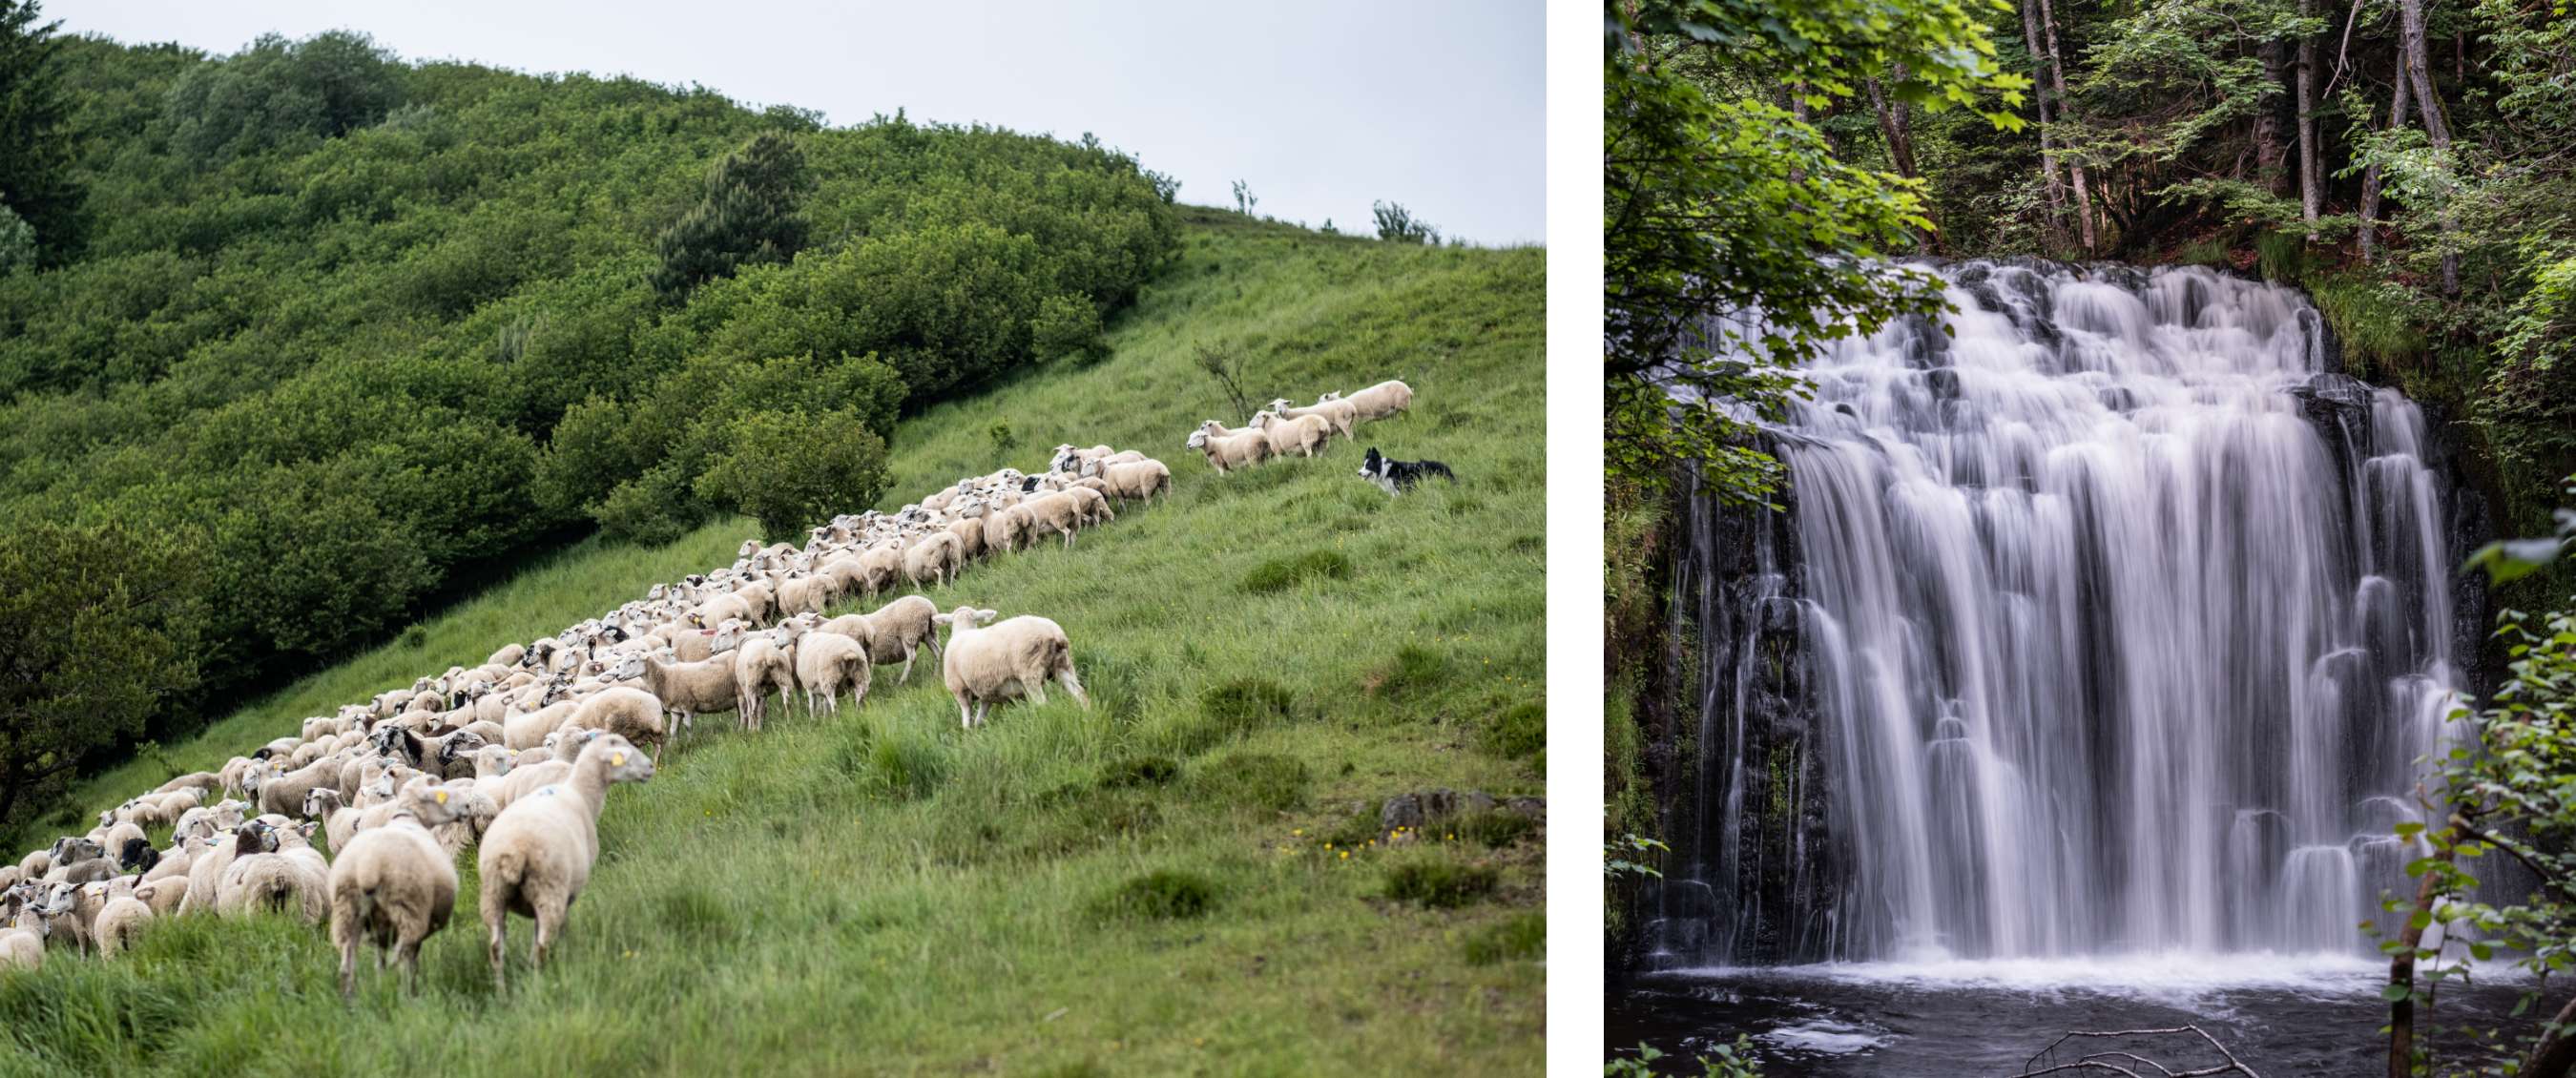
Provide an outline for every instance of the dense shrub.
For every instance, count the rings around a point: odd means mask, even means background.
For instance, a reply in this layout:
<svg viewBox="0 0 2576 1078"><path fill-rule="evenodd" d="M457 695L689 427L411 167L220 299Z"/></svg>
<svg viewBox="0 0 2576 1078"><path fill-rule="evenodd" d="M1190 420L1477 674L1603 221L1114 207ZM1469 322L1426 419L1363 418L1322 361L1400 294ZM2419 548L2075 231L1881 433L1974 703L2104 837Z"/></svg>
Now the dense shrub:
<svg viewBox="0 0 2576 1078"><path fill-rule="evenodd" d="M1494 891L1499 879L1499 871L1490 867L1458 864L1443 860L1414 860L1396 864L1387 871L1384 892L1386 898L1436 908L1456 908L1484 899Z"/></svg>
<svg viewBox="0 0 2576 1078"><path fill-rule="evenodd" d="M1104 897L1095 907L1102 915L1162 919L1175 919L1201 916L1212 908L1217 898L1217 886L1204 876L1189 871L1158 870L1130 878Z"/></svg>
<svg viewBox="0 0 2576 1078"><path fill-rule="evenodd" d="M697 492L710 502L759 521L765 540L802 542L808 530L841 512L873 504L886 485L886 445L850 409L817 414L799 410L750 413L733 422L724 452L697 481Z"/></svg>

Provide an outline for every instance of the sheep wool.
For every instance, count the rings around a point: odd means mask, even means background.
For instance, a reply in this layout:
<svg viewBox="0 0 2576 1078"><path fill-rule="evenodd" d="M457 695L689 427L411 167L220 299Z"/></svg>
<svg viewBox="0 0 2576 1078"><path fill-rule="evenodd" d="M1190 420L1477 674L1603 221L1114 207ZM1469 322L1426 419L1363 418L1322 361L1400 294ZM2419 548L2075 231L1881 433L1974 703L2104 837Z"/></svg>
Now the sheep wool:
<svg viewBox="0 0 2576 1078"><path fill-rule="evenodd" d="M535 921L531 966L539 968L568 911L586 885L598 852L596 824L610 784L648 781L654 773L653 761L620 736L602 735L585 748L565 781L544 786L512 802L492 823L478 852L479 908L489 938L489 953L496 989L505 989L506 918L513 913Z"/></svg>
<svg viewBox="0 0 2576 1078"><path fill-rule="evenodd" d="M1068 637L1056 622L1040 616L1022 615L988 626L998 611L961 606L951 613L937 616L937 623L950 628L943 669L946 685L960 706L962 724L969 729L982 722L992 702L1024 696L1041 705L1045 703L1044 683L1054 679L1086 709L1091 705L1072 664Z"/></svg>
<svg viewBox="0 0 2576 1078"><path fill-rule="evenodd" d="M459 884L452 854L433 839L430 829L456 821L461 800L445 787L409 790L396 817L385 825L357 835L331 867L328 878L331 939L340 956L340 989L345 999L354 993L358 949L363 941L379 950L379 968L387 951L403 969L407 992L417 995L419 945L445 926L451 915Z"/></svg>

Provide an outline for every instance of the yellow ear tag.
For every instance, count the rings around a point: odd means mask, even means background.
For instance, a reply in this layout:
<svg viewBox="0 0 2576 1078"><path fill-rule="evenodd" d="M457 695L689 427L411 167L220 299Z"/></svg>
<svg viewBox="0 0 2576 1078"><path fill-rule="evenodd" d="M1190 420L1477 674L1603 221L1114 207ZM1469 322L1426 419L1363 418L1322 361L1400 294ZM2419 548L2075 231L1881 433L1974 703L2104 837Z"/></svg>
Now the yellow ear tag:
<svg viewBox="0 0 2576 1078"><path fill-rule="evenodd" d="M622 766L626 758L624 752L617 752L612 754L611 759L612 766Z"/></svg>
<svg viewBox="0 0 2576 1078"><path fill-rule="evenodd" d="M442 790L435 791L435 799L438 804L443 805L447 803L449 796L448 791Z"/></svg>

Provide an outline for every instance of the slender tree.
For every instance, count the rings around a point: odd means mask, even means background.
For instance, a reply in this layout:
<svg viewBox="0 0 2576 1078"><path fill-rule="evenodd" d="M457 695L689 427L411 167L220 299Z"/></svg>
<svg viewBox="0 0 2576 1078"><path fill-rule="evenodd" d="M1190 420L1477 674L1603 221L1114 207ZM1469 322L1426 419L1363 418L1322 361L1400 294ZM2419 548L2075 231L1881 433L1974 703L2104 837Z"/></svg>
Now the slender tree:
<svg viewBox="0 0 2576 1078"><path fill-rule="evenodd" d="M2033 58L2033 79L2043 90L2033 95L2038 128L2044 184L2052 227L2059 227L2065 208L2065 194L2056 142L2050 94L2043 88L2048 84L2047 53L2043 46L2037 15L2038 0L2021 0L2019 7L2024 27L2024 41Z"/></svg>
<svg viewBox="0 0 2576 1078"><path fill-rule="evenodd" d="M2435 151L2447 158L2451 145L2451 134L2430 74L2423 4L2422 0L2399 0L2403 73L2413 81L2415 95L2429 143ZM2445 294L2458 294L2458 263L2456 250L2450 249L2455 217L2447 208L2441 218L2445 245L2441 266Z"/></svg>
<svg viewBox="0 0 2576 1078"><path fill-rule="evenodd" d="M2041 26L2046 44L2045 66L2050 80L2047 92L2052 92L2056 100L2055 109L2061 121L2069 117L2071 108L2051 0L2038 0ZM2084 250L2089 254L2097 250L2097 238L2089 183L2081 154L2069 150L2067 163L2076 206L2080 240Z"/></svg>
<svg viewBox="0 0 2576 1078"><path fill-rule="evenodd" d="M2382 167L2374 161L2366 166L2363 174L2359 211L2361 222L2358 239L2361 254L2365 262L2375 261L2382 192ZM2386 130L2392 133L2406 126L2411 100L2412 81L2404 72L2405 58L2400 52L2393 96L2393 106Z"/></svg>
<svg viewBox="0 0 2576 1078"><path fill-rule="evenodd" d="M2296 51L2296 108L2300 166L2299 171L2303 220L2313 227L2321 215L2323 198L2321 170L2319 160L2319 135L2316 114L2316 34L2301 34ZM2300 0L2300 13L2303 18L2313 18L2316 13L2316 0Z"/></svg>

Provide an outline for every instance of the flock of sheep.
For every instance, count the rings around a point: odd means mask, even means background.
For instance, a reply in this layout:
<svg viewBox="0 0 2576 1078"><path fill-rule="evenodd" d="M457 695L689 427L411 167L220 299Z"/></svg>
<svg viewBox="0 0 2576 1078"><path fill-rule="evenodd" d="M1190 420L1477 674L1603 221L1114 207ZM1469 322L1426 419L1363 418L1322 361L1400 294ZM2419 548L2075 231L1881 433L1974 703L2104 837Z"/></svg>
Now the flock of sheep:
<svg viewBox="0 0 2576 1078"><path fill-rule="evenodd" d="M1078 530L1116 519L1112 506L1170 496L1170 469L1138 452L1064 445L1037 475L1009 468L960 481L890 515L871 511L814 528L808 545L744 543L733 566L662 585L600 617L338 710L213 771L183 775L99 815L98 827L0 867L0 971L40 966L49 945L115 956L155 917L281 910L329 927L344 996L352 993L361 943L398 963L416 991L418 948L448 921L459 885L456 857L474 847L493 979L503 986L506 919L512 912L535 921L532 963L539 968L598 857L597 820L611 785L649 780L657 754L699 714L733 710L742 729L760 731L771 699L814 715L867 696L875 666L899 662L904 683L920 648L930 648L968 729L982 723L992 704L1025 696L1041 704L1051 680L1088 708L1064 629L1048 618L962 606L943 614L922 594L902 595L871 613L825 617L828 606L900 586L947 588L967 565L1060 534L1069 549ZM1208 421L1187 438L1221 474L1278 455L1319 453L1331 435L1409 408L1411 388L1393 381L1298 409L1279 399L1242 429ZM156 849L145 828L171 827L170 846Z"/></svg>

